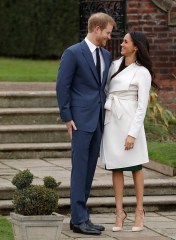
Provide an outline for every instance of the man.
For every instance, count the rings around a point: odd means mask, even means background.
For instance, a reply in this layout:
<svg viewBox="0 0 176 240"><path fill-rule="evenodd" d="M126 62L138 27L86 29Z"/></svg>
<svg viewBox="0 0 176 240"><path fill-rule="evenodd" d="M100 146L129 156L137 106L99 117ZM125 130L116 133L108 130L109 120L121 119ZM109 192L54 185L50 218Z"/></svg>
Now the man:
<svg viewBox="0 0 176 240"><path fill-rule="evenodd" d="M111 37L111 33L115 23L113 19L109 15L102 13L95 13L88 19L88 33L85 39L80 43L74 45L65 50L62 56L58 75L56 88L59 107L62 120L65 121L72 143L72 161L71 184L71 215L70 228L75 232L86 234L99 235L105 228L99 225L94 225L90 220L88 210L86 205L90 192L99 153L103 127L105 95L104 90L111 61L111 56L109 52L101 47L105 47L106 43Z"/></svg>

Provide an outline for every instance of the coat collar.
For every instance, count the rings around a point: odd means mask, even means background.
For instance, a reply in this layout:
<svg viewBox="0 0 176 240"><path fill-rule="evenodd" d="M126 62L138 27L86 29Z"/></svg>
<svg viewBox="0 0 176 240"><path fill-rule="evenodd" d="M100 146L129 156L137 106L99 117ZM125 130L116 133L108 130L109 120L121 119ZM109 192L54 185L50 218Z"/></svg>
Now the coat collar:
<svg viewBox="0 0 176 240"><path fill-rule="evenodd" d="M109 92L118 91L128 90L131 82L134 77L136 73L139 68L139 66L135 63L133 63L131 64L115 76L110 82L109 88ZM122 59L120 59L118 60L113 62L111 68L111 76L117 71L122 61Z"/></svg>

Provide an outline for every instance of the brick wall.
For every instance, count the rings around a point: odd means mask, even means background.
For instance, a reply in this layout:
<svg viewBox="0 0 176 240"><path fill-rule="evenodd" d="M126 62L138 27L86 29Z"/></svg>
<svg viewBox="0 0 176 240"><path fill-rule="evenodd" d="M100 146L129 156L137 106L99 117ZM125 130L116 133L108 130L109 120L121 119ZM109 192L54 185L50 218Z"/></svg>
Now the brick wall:
<svg viewBox="0 0 176 240"><path fill-rule="evenodd" d="M159 99L164 105L170 109L176 114L176 26L168 26L168 13L160 9L150 0L126 0L127 6L127 18L128 30L131 31L131 30L144 31L148 38L150 42L150 52L153 62L156 75L157 82L160 87L159 95Z"/></svg>

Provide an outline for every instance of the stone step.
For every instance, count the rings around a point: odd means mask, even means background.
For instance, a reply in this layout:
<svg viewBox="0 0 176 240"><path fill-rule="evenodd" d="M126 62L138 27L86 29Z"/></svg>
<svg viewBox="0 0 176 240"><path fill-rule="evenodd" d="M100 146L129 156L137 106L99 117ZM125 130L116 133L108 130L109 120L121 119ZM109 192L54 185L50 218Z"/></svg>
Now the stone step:
<svg viewBox="0 0 176 240"><path fill-rule="evenodd" d="M39 125L35 124L37 125L8 125L0 126L0 129L1 143L48 143L70 142L70 140L66 126L62 124L45 124Z"/></svg>
<svg viewBox="0 0 176 240"><path fill-rule="evenodd" d="M0 144L0 159L15 159L34 158L62 158L67 158L71 156L71 144L69 143L13 143L9 144Z"/></svg>
<svg viewBox="0 0 176 240"><path fill-rule="evenodd" d="M151 196L144 196L144 209L147 211L169 211L173 210L174 212L176 209L176 195L162 196L157 196L153 195ZM107 212L107 213L111 212L115 212L115 198L113 197L103 197L105 198L99 197L90 197L88 201L88 205L91 212L103 213ZM136 198L133 196L128 196L123 198L124 208L127 212L135 211L136 205ZM70 207L70 200L71 199L67 198L66 199L62 198L63 199L59 199L59 210L66 209L69 211Z"/></svg>
<svg viewBox="0 0 176 240"><path fill-rule="evenodd" d="M0 108L0 125L15 125L34 124L52 124L61 123L61 120L58 107L56 108L39 108L35 107L37 108Z"/></svg>
<svg viewBox="0 0 176 240"><path fill-rule="evenodd" d="M155 196L176 196L176 182L171 179L146 179L145 182L145 196L151 196L155 193ZM114 193L112 183L108 181L103 180L103 185L101 182L93 183L91 191L90 196L96 198L100 197L104 198L109 197L114 197ZM15 187L11 184L13 186L0 187L0 200L11 200L15 189ZM65 182L62 183L59 188L58 191L60 198L69 198L70 194L70 184L68 180L67 183ZM130 196L135 196L133 180L127 180L126 182L125 180L124 195L125 197Z"/></svg>
<svg viewBox="0 0 176 240"><path fill-rule="evenodd" d="M176 195L162 196L157 196L153 195L151 196L144 196L144 207L146 211L159 211L176 210ZM115 209L115 201L114 197L109 197L107 198L91 198L89 202L88 203L89 207L95 212L97 211L99 212L103 211L108 213L110 208L114 213ZM124 205L124 209L128 212L135 211L136 205L136 198L133 196L126 196L128 197L124 197L123 201ZM62 200L60 203L61 206L62 202Z"/></svg>
<svg viewBox="0 0 176 240"><path fill-rule="evenodd" d="M144 196L144 207L146 211L176 211L176 195L157 196L153 195L154 196ZM114 197L90 197L88 201L88 206L90 210L90 212L95 213L106 213L115 212L115 201ZM136 207L136 198L133 196L128 196L123 198L124 205L124 209L128 212L134 212ZM5 215L9 215L10 212L14 210L12 202L12 200L0 200L0 214ZM58 212L61 213L69 213L70 211L70 199L68 198L60 198L59 201L59 205Z"/></svg>
<svg viewBox="0 0 176 240"><path fill-rule="evenodd" d="M36 108L34 107L41 108L56 107L58 106L56 96L56 92L54 91L9 91L7 92L0 92L0 108Z"/></svg>

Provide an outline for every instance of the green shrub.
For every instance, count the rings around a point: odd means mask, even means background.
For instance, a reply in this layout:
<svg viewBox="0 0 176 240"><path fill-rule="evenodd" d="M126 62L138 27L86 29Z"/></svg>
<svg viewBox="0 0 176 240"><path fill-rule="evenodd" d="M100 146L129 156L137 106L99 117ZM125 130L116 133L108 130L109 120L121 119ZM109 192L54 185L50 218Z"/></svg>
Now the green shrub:
<svg viewBox="0 0 176 240"><path fill-rule="evenodd" d="M44 181L45 185L31 185L33 177L29 170L24 170L24 171L17 173L12 180L12 182L17 188L13 196L13 202L15 210L15 212L19 214L28 216L31 215L49 215L53 212L57 211L59 195L58 196L57 188L60 183L58 184L55 179L49 176L44 178Z"/></svg>
<svg viewBox="0 0 176 240"><path fill-rule="evenodd" d="M33 173L32 175L28 169L26 170L25 170L16 174L12 180L12 184L16 186L18 190L19 189L22 189L28 187L29 187L33 180Z"/></svg>
<svg viewBox="0 0 176 240"><path fill-rule="evenodd" d="M168 129L164 128L166 127L161 124L157 124L148 122L145 121L145 129L147 140L148 141L167 141L169 137Z"/></svg>
<svg viewBox="0 0 176 240"><path fill-rule="evenodd" d="M161 124L165 127L168 128L169 124L172 123L176 123L176 119L171 111L165 108L158 100L158 96L156 92L152 91L151 90L150 95L149 102L147 111L146 120L146 121L151 122L157 124Z"/></svg>
<svg viewBox="0 0 176 240"><path fill-rule="evenodd" d="M45 187L53 189L57 187L59 184L60 186L60 181L58 184L56 181L53 177L49 176L45 177L43 178L45 179L43 179Z"/></svg>
<svg viewBox="0 0 176 240"><path fill-rule="evenodd" d="M153 91L151 91L149 101L147 112L145 120L145 129L148 142L149 141L175 141L176 137L176 119L171 111L167 109L158 101L158 96L156 95L158 94Z"/></svg>

